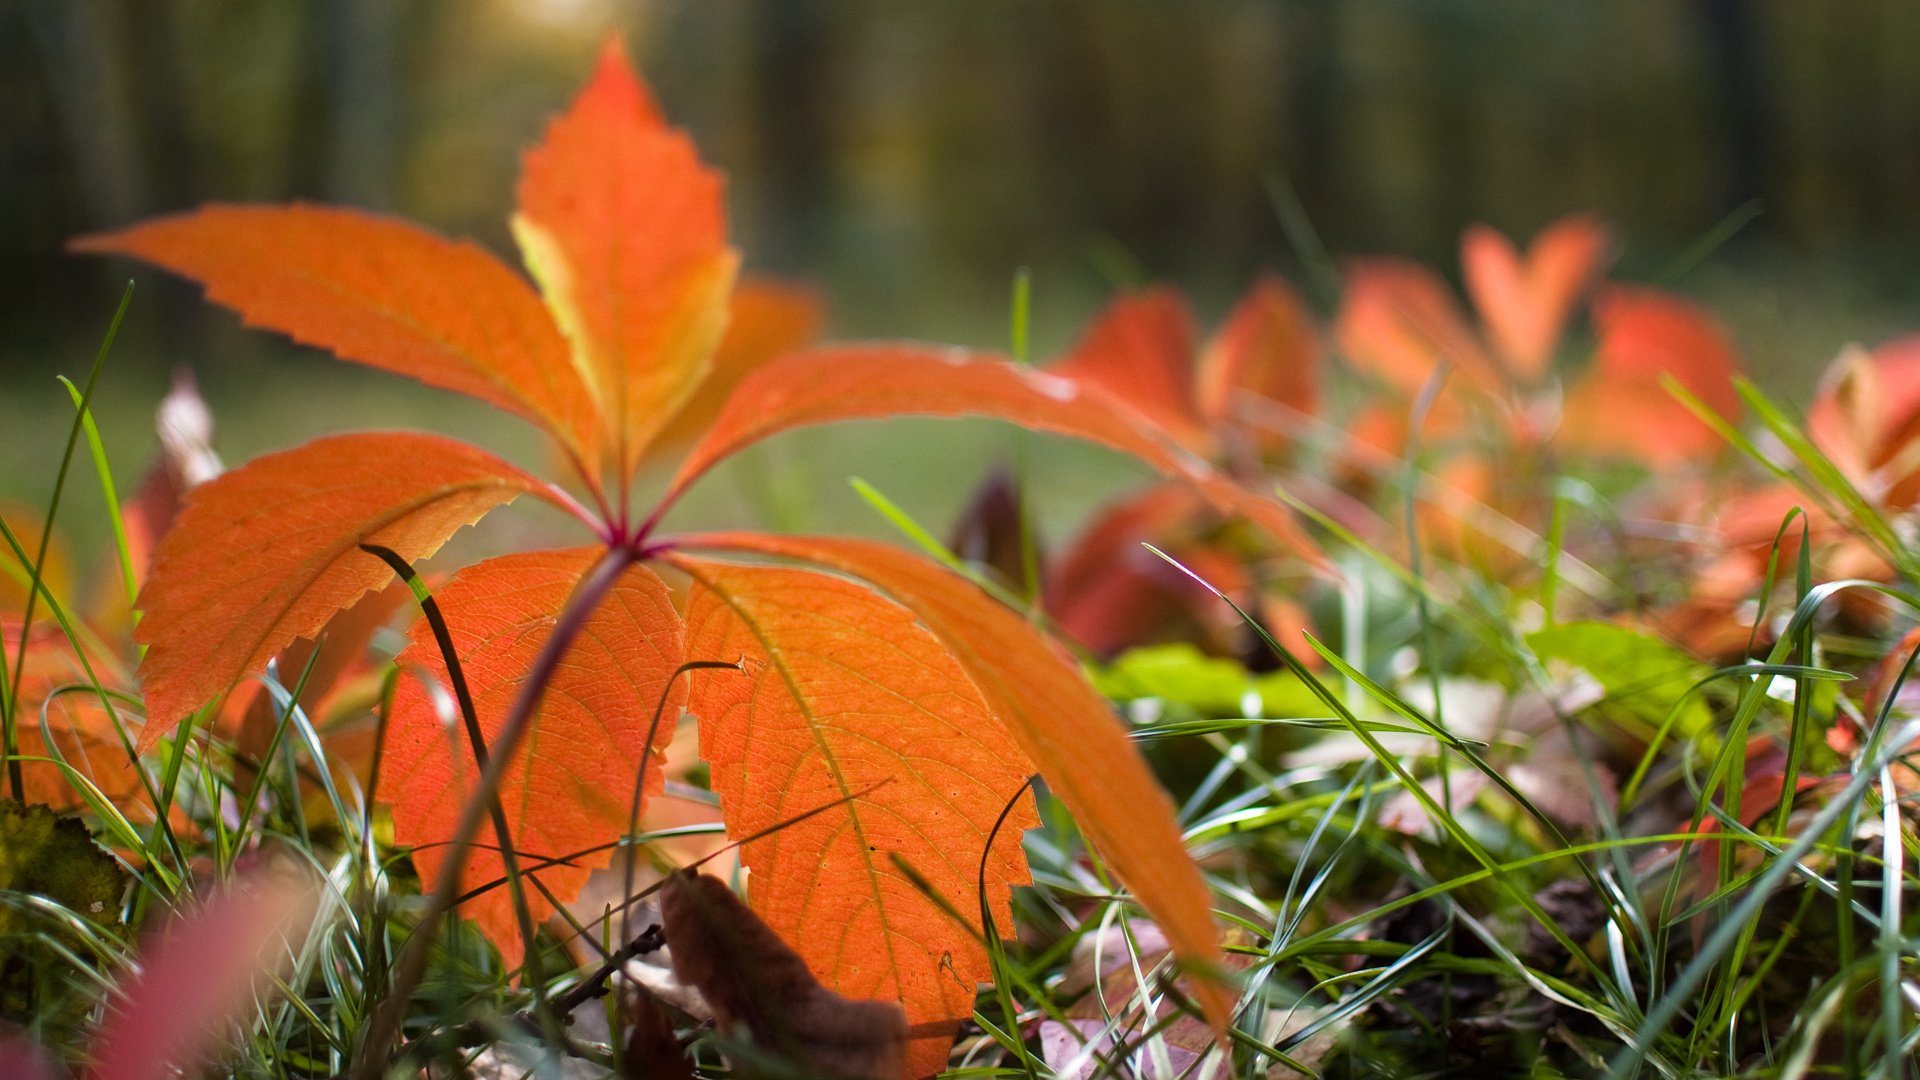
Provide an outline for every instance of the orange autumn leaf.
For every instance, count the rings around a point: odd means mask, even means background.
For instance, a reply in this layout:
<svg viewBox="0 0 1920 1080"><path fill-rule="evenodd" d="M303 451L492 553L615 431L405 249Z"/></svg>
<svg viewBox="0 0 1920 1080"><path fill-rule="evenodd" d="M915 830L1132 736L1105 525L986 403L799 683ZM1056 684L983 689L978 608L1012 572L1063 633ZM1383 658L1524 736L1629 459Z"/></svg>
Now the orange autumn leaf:
<svg viewBox="0 0 1920 1080"><path fill-rule="evenodd" d="M657 437L653 452L684 451L710 428L729 395L745 377L777 357L808 345L818 337L824 321L823 302L813 290L794 284L751 278L742 281L731 295L728 327L713 357L712 370L695 394Z"/></svg>
<svg viewBox="0 0 1920 1080"><path fill-rule="evenodd" d="M1115 404L1105 389L998 360L992 354L917 344L859 344L816 347L779 358L743 380L703 440L688 453L662 502L663 509L715 463L755 442L798 427L839 421L908 415L993 417L1037 430L1088 440L1137 457L1164 475L1189 483L1224 513L1248 517L1285 546L1315 558L1316 547L1279 503L1232 483L1131 409Z"/></svg>
<svg viewBox="0 0 1920 1080"><path fill-rule="evenodd" d="M593 869L611 863L611 844L626 832L633 785L649 750L646 737L656 706L664 701L646 779L648 792L659 792L665 772L658 755L671 740L686 684L674 676L683 658L682 628L667 588L653 571L637 565L625 570L560 663L522 749L498 792L522 872L564 899L576 895ZM564 604L601 553L594 547L503 556L468 566L435 591L469 684L481 732L490 739L497 733ZM396 840L414 847L414 861L425 882L438 881L460 814L479 774L461 721L445 724L420 679L407 678L394 695L387 745ZM521 946L510 891L499 886L462 906L517 967ZM445 684L448 671L425 620L416 623L397 663ZM496 837L486 830L462 872L463 891L494 882L506 873ZM525 893L537 923L553 910L541 891L529 885ZM566 862L540 868L542 860L565 858Z"/></svg>
<svg viewBox="0 0 1920 1080"><path fill-rule="evenodd" d="M1048 368L1050 374L1099 387L1173 435L1183 446L1204 447L1208 441L1194 397L1193 358L1197 343L1192 315L1181 295L1172 288L1161 286L1123 295L1109 304L1094 320L1066 355Z"/></svg>
<svg viewBox="0 0 1920 1080"><path fill-rule="evenodd" d="M1523 258L1507 238L1488 226L1475 225L1462 238L1461 259L1467 289L1511 376L1534 383L1546 375L1563 328L1576 304L1605 267L1609 243L1607 232L1595 219L1575 215L1554 223L1536 236Z"/></svg>
<svg viewBox="0 0 1920 1080"><path fill-rule="evenodd" d="M1836 359L1807 415L1807 432L1818 446L1864 494L1898 508L1910 505L1920 494L1920 456L1914 448L1920 441L1920 336L1908 336L1869 351L1851 346Z"/></svg>
<svg viewBox="0 0 1920 1080"><path fill-rule="evenodd" d="M1721 445L1720 437L1662 385L1662 376L1670 376L1714 412L1730 418L1738 414L1740 402L1733 383L1739 365L1727 334L1704 308L1656 288L1609 286L1596 298L1594 314L1599 340L1595 361L1586 376L1568 392L1561 438L1566 445L1597 455L1633 458L1657 468L1707 456Z"/></svg>
<svg viewBox="0 0 1920 1080"><path fill-rule="evenodd" d="M552 123L543 142L525 154L513 227L524 256L572 347L573 364L600 404L621 478L629 475L647 446L704 379L725 324L739 256L726 244L720 175L705 167L687 135L666 125L615 39L609 39L592 78L568 111Z"/></svg>
<svg viewBox="0 0 1920 1080"><path fill-rule="evenodd" d="M1010 925L1009 888L1028 880L1019 834L1039 823L1029 796L1020 791L1030 770L1019 746L992 716L965 669L911 611L860 584L810 570L730 564L674 553L669 560L695 580L686 611L688 656L742 658L746 670L695 672L688 709L700 718L702 747L732 835L753 835L812 810L827 809L744 845L751 905L776 933L795 946L817 978L842 996L899 1000L917 1031L909 1050L910 1076L942 1069L956 1025L971 1013L975 984L991 975L978 927L958 927L893 861L900 858L969 917L983 864L986 893L999 925ZM990 853L986 844L1003 809L1017 800Z"/></svg>
<svg viewBox="0 0 1920 1080"><path fill-rule="evenodd" d="M139 744L144 752L192 711L257 671L296 639L312 635L363 594L387 583L392 573L381 560L358 549L362 542L382 545L411 560L427 557L455 531L521 494L546 492L540 481L488 453L456 441L418 434L372 433L328 437L250 462L194 489L178 521L160 545L138 605L146 613L135 639L150 647L139 669L148 711Z"/></svg>
<svg viewBox="0 0 1920 1080"><path fill-rule="evenodd" d="M378 367L474 397L532 420L554 436L584 465L597 460L600 422L585 385L567 362L567 346L534 290L505 264L472 242L448 240L409 223L346 209L297 204L283 207L217 205L72 242L74 250L134 256L203 284L210 299L237 310L247 324L277 331L351 361Z"/></svg>
<svg viewBox="0 0 1920 1080"><path fill-rule="evenodd" d="M1356 368L1407 395L1418 394L1441 365L1451 365L1461 377L1483 388L1497 387L1501 377L1441 277L1425 267L1404 259L1381 258L1355 261L1349 268L1345 298L1336 331L1342 353Z"/></svg>
<svg viewBox="0 0 1920 1080"><path fill-rule="evenodd" d="M1087 838L1163 928L1179 956L1202 974L1216 971L1221 961L1207 887L1185 848L1172 804L1107 703L1030 623L957 574L915 555L872 541L727 532L689 538L687 544L784 556L826 566L871 581L918 617L976 686L990 714L1016 741L1022 754L1000 758L1008 762L1025 756L1071 813ZM1204 1012L1217 1031L1224 1031L1231 1013L1231 994L1218 980L1196 979ZM843 993L867 993L859 987L841 987Z"/></svg>
<svg viewBox="0 0 1920 1080"><path fill-rule="evenodd" d="M1209 423L1219 424L1232 414L1235 395L1244 391L1307 416L1317 415L1320 407L1320 372L1323 345L1305 303L1291 287L1274 275L1264 275L1240 299L1200 356L1196 377L1198 406Z"/></svg>
<svg viewBox="0 0 1920 1080"><path fill-rule="evenodd" d="M46 804L59 809L79 809L85 804L69 773L54 761L61 761L100 790L111 802L130 813L136 805L151 815L137 767L131 760L109 713L88 681L87 672L66 636L53 625L42 623L23 635L18 621L0 620L0 638L12 648L24 648L16 709L18 752L24 757L53 759L21 762L25 804ZM121 722L129 720L129 709L123 701L114 703Z"/></svg>

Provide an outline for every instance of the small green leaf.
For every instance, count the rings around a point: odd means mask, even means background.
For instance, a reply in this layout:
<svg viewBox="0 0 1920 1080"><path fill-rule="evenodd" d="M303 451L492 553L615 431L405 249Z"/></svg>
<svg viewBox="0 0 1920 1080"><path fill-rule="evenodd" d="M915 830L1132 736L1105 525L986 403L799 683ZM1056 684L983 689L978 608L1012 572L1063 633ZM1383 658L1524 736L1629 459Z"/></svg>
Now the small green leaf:
<svg viewBox="0 0 1920 1080"><path fill-rule="evenodd" d="M1207 655L1189 643L1141 646L1123 653L1108 666L1092 672L1092 680L1101 693L1118 701L1152 698L1211 717L1257 715L1272 717L1320 715L1317 700L1287 671L1256 675L1235 661Z"/></svg>
<svg viewBox="0 0 1920 1080"><path fill-rule="evenodd" d="M1659 728L1678 704L1680 709L1673 731L1688 736L1705 731L1712 721L1706 702L1697 694L1688 697L1688 691L1711 673L1710 669L1673 646L1653 636L1610 623L1589 621L1560 624L1528 635L1528 644L1544 663L1562 662L1587 672L1605 690L1607 697L1595 707L1607 715L1630 724Z"/></svg>

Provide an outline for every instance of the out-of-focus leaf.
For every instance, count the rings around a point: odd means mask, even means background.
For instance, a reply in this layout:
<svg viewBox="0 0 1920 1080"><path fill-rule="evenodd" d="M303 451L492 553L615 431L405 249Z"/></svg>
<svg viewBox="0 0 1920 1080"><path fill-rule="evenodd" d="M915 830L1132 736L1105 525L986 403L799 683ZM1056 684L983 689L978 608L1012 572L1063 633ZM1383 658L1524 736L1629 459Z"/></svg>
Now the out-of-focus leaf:
<svg viewBox="0 0 1920 1080"><path fill-rule="evenodd" d="M1590 217L1573 216L1554 223L1537 234L1523 259L1506 237L1484 224L1472 227L1463 235L1461 257L1466 286L1494 345L1498 348L1510 374L1531 383L1545 376L1568 318L1580 297L1604 268L1610 240L1605 229Z"/></svg>
<svg viewBox="0 0 1920 1080"><path fill-rule="evenodd" d="M1120 296L1096 317L1067 355L1048 369L1051 374L1100 387L1114 398L1139 411L1186 446L1204 447L1208 441L1194 399L1196 334L1190 310L1177 290L1162 286Z"/></svg>
<svg viewBox="0 0 1920 1080"><path fill-rule="evenodd" d="M1261 715L1271 717L1312 716L1324 711L1317 698L1291 674L1282 672L1255 675L1233 660L1209 656L1187 643L1172 643L1130 649L1093 674L1094 684L1104 695L1121 700L1152 698L1184 706L1207 716Z"/></svg>
<svg viewBox="0 0 1920 1080"><path fill-rule="evenodd" d="M1594 456L1634 458L1656 469L1708 456L1722 445L1721 438L1661 384L1669 375L1720 417L1737 417L1741 403L1732 381L1739 371L1738 357L1724 328L1703 307L1661 290L1616 285L1604 289L1595 300L1594 315L1599 339L1597 355L1588 374L1569 390L1560 441Z"/></svg>
<svg viewBox="0 0 1920 1080"><path fill-rule="evenodd" d="M1586 671L1608 694L1601 708L1618 708L1642 724L1657 727L1693 685L1710 673L1707 668L1675 647L1648 634L1610 623L1590 621L1559 624L1527 635L1528 644L1543 661L1558 661ZM1712 721L1706 702L1696 692L1682 706L1674 731L1687 736L1705 730Z"/></svg>
<svg viewBox="0 0 1920 1080"><path fill-rule="evenodd" d="M1210 423L1219 423L1233 415L1234 394L1250 393L1309 417L1318 416L1323 345L1306 304L1292 287L1274 275L1261 276L1239 301L1201 355L1196 376L1198 407Z"/></svg>
<svg viewBox="0 0 1920 1080"><path fill-rule="evenodd" d="M95 1039L93 1080L164 1080L195 1069L215 1055L237 1025L255 1014L257 996L268 991L267 974L285 963L315 911L316 892L300 871L263 866L168 924L144 945L140 965L124 979L121 997L109 1011Z"/></svg>
<svg viewBox="0 0 1920 1080"><path fill-rule="evenodd" d="M85 825L77 818L57 813L45 805L27 806L10 800L0 800L0 891L41 895L96 923L117 923L120 897L126 877L116 861L94 843ZM24 915L12 905L0 905L0 939L27 929Z"/></svg>

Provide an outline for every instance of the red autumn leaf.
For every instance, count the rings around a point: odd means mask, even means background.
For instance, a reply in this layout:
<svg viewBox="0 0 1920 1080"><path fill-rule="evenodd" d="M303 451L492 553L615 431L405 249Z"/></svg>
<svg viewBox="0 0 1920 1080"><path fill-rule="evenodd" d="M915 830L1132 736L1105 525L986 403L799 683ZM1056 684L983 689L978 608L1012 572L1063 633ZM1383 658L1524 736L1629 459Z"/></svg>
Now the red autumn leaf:
<svg viewBox="0 0 1920 1080"><path fill-rule="evenodd" d="M1019 833L1039 823L1028 796L1019 791L1029 771L1020 748L989 712L978 689L944 643L897 603L846 579L800 569L737 565L676 554L669 561L695 579L686 614L689 657L742 659L747 670L695 672L689 708L701 721L701 743L731 834L752 835L819 807L829 808L743 846L752 907L782 939L794 944L816 977L839 995L900 1000L917 1032L908 1053L914 1077L942 1069L958 1021L971 1015L975 984L991 975L978 927L959 927L894 864L904 860L963 913L970 913L983 862L986 892L999 925L1010 925L1009 888L1028 879ZM983 860L997 818L1017 796L1019 802Z"/></svg>
<svg viewBox="0 0 1920 1080"><path fill-rule="evenodd" d="M1576 303L1604 269L1610 240L1605 229L1593 219L1575 215L1552 224L1535 237L1524 259L1505 236L1482 224L1468 229L1462 239L1461 258L1467 289L1510 374L1525 382L1537 382L1547 374L1557 342Z"/></svg>
<svg viewBox="0 0 1920 1080"><path fill-rule="evenodd" d="M602 408L620 477L627 477L654 436L691 396L709 370L711 355L724 330L738 256L726 243L720 177L704 165L687 135L666 125L615 39L609 39L591 81L566 113L552 123L543 142L525 154L514 228L525 259L573 348L574 363Z"/></svg>
<svg viewBox="0 0 1920 1080"><path fill-rule="evenodd" d="M1909 336L1868 351L1849 347L1836 361L1807 417L1807 432L1814 442L1867 496L1894 507L1906 507L1920 497L1920 457L1913 449L1920 438L1920 336Z"/></svg>
<svg viewBox="0 0 1920 1080"><path fill-rule="evenodd" d="M1120 296L1098 315L1067 354L1047 370L1052 374L1104 389L1112 398L1131 406L1188 447L1203 447L1209 442L1194 397L1194 356L1197 340L1192 315L1180 293L1162 286Z"/></svg>
<svg viewBox="0 0 1920 1080"><path fill-rule="evenodd" d="M1252 519L1284 546L1317 558L1315 547L1280 504L1229 481L1125 407L1115 405L1102 389L994 359L992 355L918 344L869 344L822 347L786 355L745 379L706 435L682 464L661 505L663 509L716 462L761 439L802 426L848 420L907 415L995 417L1038 430L1089 440L1137 457L1163 474L1190 483L1223 512Z"/></svg>
<svg viewBox="0 0 1920 1080"><path fill-rule="evenodd" d="M648 791L658 792L665 773L658 754L671 739L686 685L674 676L683 656L682 629L666 586L653 571L637 565L624 572L561 661L514 766L499 791L521 869L563 899L576 895L593 869L611 863L610 849L574 857L576 852L612 843L626 832L632 788L648 752L646 738L656 705L664 701L647 777ZM503 556L466 567L435 592L468 680L481 732L490 738L498 731L566 601L600 553L594 547ZM396 840L415 848L413 857L424 881L437 881L464 805L479 774L463 725L444 723L418 678L400 685L390 714L387 756L394 770L383 791L394 807ZM500 886L460 909L484 928L512 965L518 965L520 942L510 891ZM398 662L446 684L446 666L425 620L416 623ZM467 860L461 883L467 891L504 877L496 836L487 830ZM525 894L537 922L553 909L530 883ZM564 858L566 863L538 868L541 860Z"/></svg>
<svg viewBox="0 0 1920 1080"><path fill-rule="evenodd" d="M804 560L856 575L876 585L912 611L972 680L988 709L1071 812L1089 840L1165 930L1178 955L1205 973L1220 963L1209 892L1186 851L1170 801L1102 698L1032 625L962 577L917 556L872 541L731 533L689 537L688 544L750 551ZM1197 984L1207 1017L1220 1032L1227 1026L1232 999L1218 982L1202 978ZM864 993L860 988L839 987L843 992Z"/></svg>
<svg viewBox="0 0 1920 1080"><path fill-rule="evenodd" d="M464 443L426 435L385 433L332 436L255 460L197 488L159 549L139 606L146 612L136 638L150 647L139 669L148 711L139 746L145 751L195 708L224 693L244 676L264 670L266 663L297 638L317 633L331 616L392 577L389 567L357 547L363 542L386 546L408 559L425 558L459 528L524 493L544 494L546 485L503 461Z"/></svg>
<svg viewBox="0 0 1920 1080"><path fill-rule="evenodd" d="M1594 315L1600 343L1590 372L1568 393L1561 439L1565 445L1596 455L1633 458L1656 469L1705 456L1722 445L1719 436L1662 386L1662 376L1669 375L1723 418L1737 415L1740 402L1732 382L1739 365L1726 333L1703 308L1672 294L1650 288L1610 286L1596 298Z"/></svg>
<svg viewBox="0 0 1920 1080"><path fill-rule="evenodd" d="M1279 277L1268 275L1261 277L1238 302L1201 356L1196 376L1199 411L1210 423L1219 424L1233 413L1234 395L1245 392L1308 416L1317 416L1320 406L1320 370L1323 346L1303 299Z"/></svg>
<svg viewBox="0 0 1920 1080"><path fill-rule="evenodd" d="M130 255L200 282L212 300L237 310L249 325L275 330L339 356L469 395L537 422L587 466L598 460L599 420L584 383L567 362L567 346L533 289L507 266L472 242L447 240L411 224L347 209L294 204L286 207L217 205L72 242L73 250Z"/></svg>
<svg viewBox="0 0 1920 1080"><path fill-rule="evenodd" d="M1419 394L1440 364L1449 364L1464 378L1486 389L1498 386L1501 378L1444 282L1428 268L1406 260L1384 258L1355 261L1349 269L1344 303L1338 319L1337 338L1342 353L1356 368L1409 395Z"/></svg>

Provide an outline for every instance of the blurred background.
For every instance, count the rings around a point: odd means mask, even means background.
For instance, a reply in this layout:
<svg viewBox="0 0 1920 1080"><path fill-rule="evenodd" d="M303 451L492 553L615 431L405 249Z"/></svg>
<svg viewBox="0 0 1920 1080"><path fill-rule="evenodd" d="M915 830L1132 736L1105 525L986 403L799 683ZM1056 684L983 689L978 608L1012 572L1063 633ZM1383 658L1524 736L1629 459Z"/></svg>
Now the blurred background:
<svg viewBox="0 0 1920 1080"><path fill-rule="evenodd" d="M1598 5L1505 0L1196 0L1167 5L1114 0L779 0L5 0L0 22L0 498L40 497L49 486L71 413L52 374L85 372L130 268L62 253L66 237L211 200L318 200L394 212L512 254L506 226L519 154L583 82L603 35L619 32L670 114L727 173L734 234L752 270L814 281L829 299L836 336L908 336L1003 347L1015 268L1031 268L1037 351L1059 349L1116 286L1161 277L1186 287L1209 322L1258 269L1273 268L1311 289L1314 270L1281 223L1291 206L1333 255L1404 252L1454 274L1461 227L1485 220L1522 239L1563 212L1589 210L1614 223L1624 244L1619 277L1664 282L1714 305L1762 382L1798 403L1840 346L1920 329L1920 7L1900 0L1634 0ZM239 325L187 287L145 270L99 399L113 461L133 471L151 446L149 414L176 363L198 371L231 461L332 429L398 424L488 431L512 453L537 453L515 423L381 374L331 362ZM837 435L783 451L811 474L773 477L802 516L846 509ZM925 506L950 505L975 478L947 472ZM1072 458L1056 480L1075 507L1091 498ZM983 468L1007 435L978 434ZM934 486L902 465L897 486Z"/></svg>

